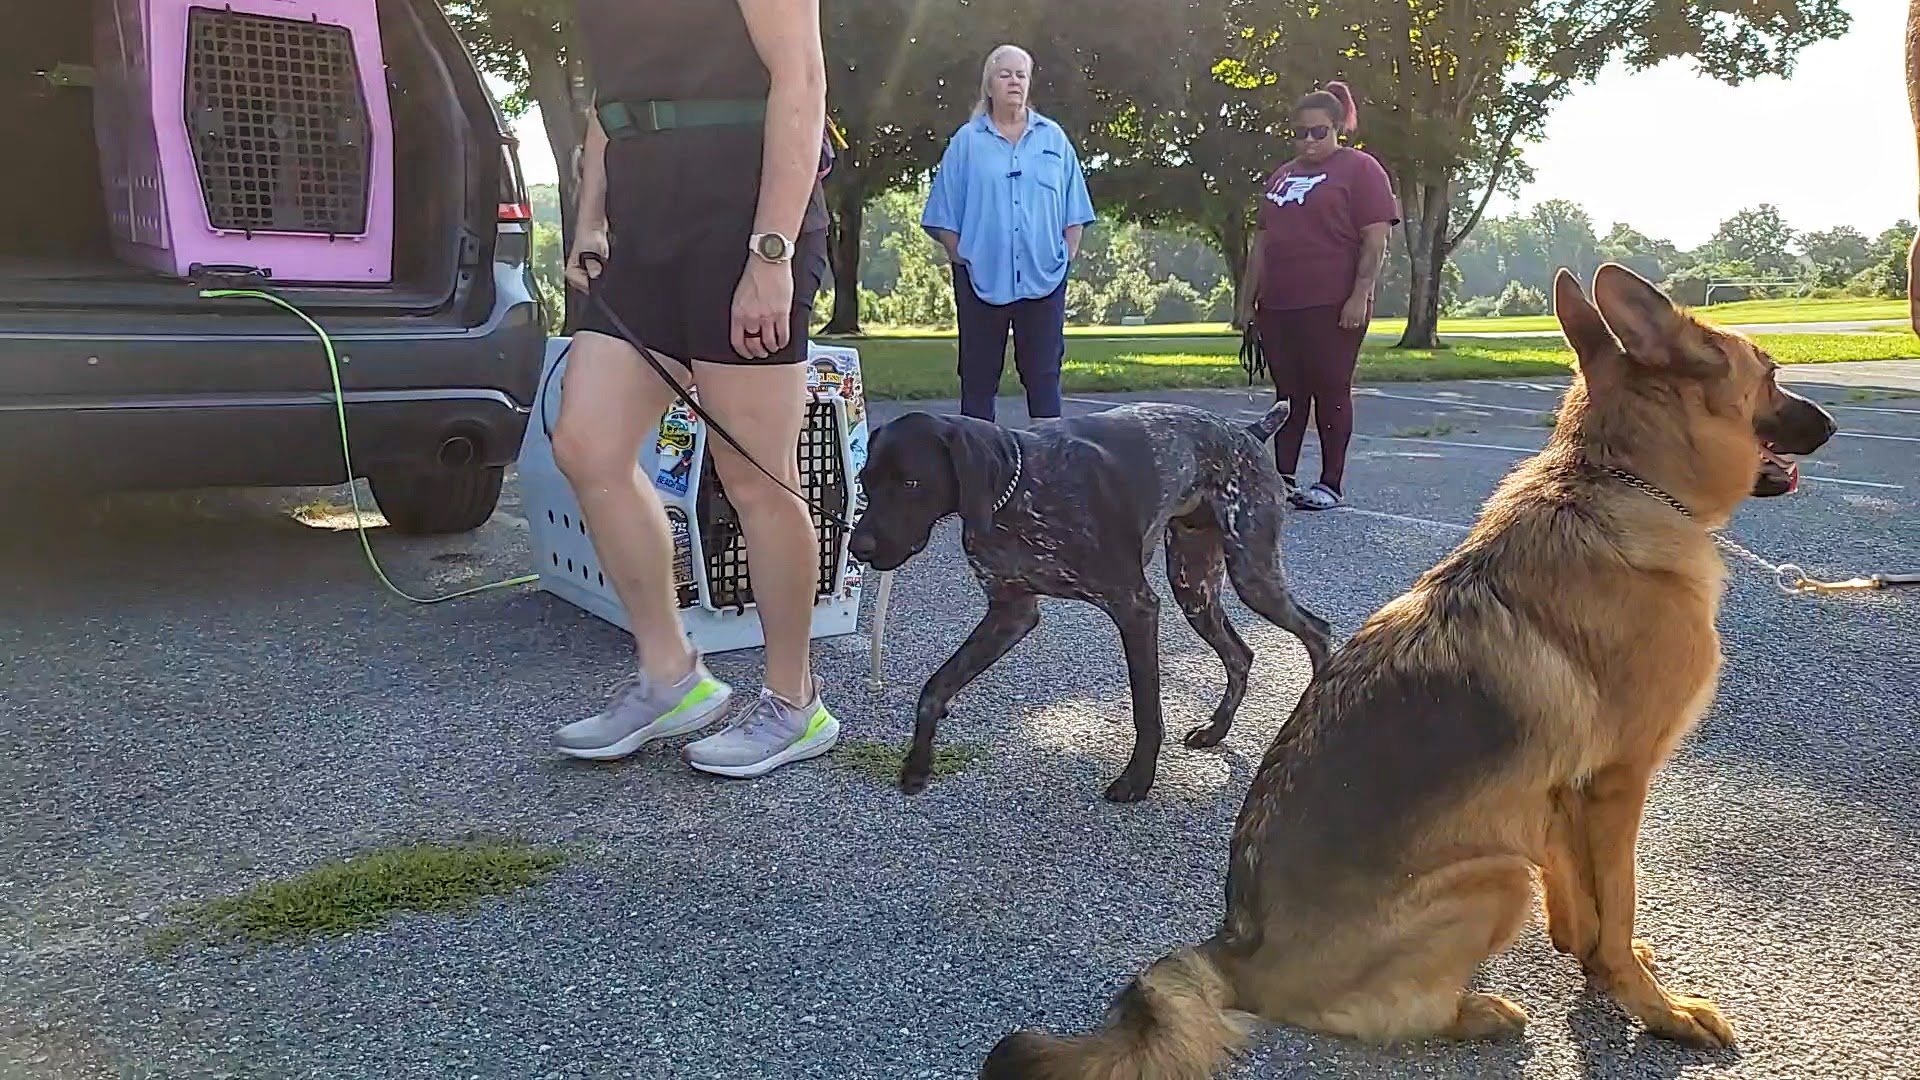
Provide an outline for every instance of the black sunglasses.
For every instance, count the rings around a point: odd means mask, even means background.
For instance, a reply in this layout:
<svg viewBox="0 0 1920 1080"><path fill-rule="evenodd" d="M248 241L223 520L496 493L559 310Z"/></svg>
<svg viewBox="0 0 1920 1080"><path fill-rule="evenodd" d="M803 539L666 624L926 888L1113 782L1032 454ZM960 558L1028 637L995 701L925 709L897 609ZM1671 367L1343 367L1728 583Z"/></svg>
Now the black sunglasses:
<svg viewBox="0 0 1920 1080"><path fill-rule="evenodd" d="M1291 127L1290 132L1291 138L1297 141L1309 140L1318 141L1326 138L1331 134L1333 129L1330 125L1316 125L1309 127Z"/></svg>

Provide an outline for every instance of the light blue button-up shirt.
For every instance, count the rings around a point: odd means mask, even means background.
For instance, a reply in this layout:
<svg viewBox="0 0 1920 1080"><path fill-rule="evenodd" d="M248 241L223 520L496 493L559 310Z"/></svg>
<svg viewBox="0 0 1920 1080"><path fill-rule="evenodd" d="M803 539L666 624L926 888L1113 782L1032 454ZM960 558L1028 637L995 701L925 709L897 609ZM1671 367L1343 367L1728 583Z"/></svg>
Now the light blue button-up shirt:
<svg viewBox="0 0 1920 1080"><path fill-rule="evenodd" d="M1049 296L1067 277L1069 258L1064 233L1069 226L1090 224L1096 219L1080 163L1068 138L1055 122L1029 109L1027 127L1017 144L1007 142L986 114L973 118L953 134L935 174L921 223L924 230L945 230L958 234L958 254L981 301L997 305Z"/></svg>

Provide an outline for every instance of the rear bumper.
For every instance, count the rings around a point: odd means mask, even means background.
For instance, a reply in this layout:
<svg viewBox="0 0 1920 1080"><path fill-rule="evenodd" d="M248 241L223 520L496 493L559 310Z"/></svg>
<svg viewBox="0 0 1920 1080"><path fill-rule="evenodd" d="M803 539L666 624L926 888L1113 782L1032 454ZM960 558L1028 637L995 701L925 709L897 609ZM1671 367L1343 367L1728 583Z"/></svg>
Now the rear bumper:
<svg viewBox="0 0 1920 1080"><path fill-rule="evenodd" d="M149 489L227 486L319 486L346 482L337 408L330 395L298 397L246 397L171 399L0 409L0 458L12 463L6 479L23 487L53 484L101 489ZM352 392L345 399L354 473L361 477L382 466L423 467L435 464L450 439L465 440L454 448L473 464L504 465L515 460L529 415L527 408L496 389Z"/></svg>
<svg viewBox="0 0 1920 1080"><path fill-rule="evenodd" d="M283 333L287 320L234 319L217 334L0 332L0 482L9 486L52 484L119 489L328 485L346 481L338 415L323 350L310 333ZM335 333L355 474L383 467L434 466L448 438L469 440L472 464L505 465L516 459L543 360L545 334L530 304L507 308L486 325L468 330L351 329Z"/></svg>

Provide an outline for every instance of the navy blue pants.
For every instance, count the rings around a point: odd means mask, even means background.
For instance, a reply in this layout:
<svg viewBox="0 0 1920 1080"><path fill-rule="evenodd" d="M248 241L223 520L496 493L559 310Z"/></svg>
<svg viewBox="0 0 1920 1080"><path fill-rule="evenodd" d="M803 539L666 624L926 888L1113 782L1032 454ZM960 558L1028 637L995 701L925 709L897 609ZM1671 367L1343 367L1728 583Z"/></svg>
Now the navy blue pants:
<svg viewBox="0 0 1920 1080"><path fill-rule="evenodd" d="M1009 331L1013 338L1015 366L1026 394L1030 419L1057 418L1061 415L1061 367L1064 356L1065 281L1048 296L1000 305L986 303L975 293L965 266L953 266L958 334L958 374L961 386L961 410L964 415L994 421L995 401L1003 371Z"/></svg>

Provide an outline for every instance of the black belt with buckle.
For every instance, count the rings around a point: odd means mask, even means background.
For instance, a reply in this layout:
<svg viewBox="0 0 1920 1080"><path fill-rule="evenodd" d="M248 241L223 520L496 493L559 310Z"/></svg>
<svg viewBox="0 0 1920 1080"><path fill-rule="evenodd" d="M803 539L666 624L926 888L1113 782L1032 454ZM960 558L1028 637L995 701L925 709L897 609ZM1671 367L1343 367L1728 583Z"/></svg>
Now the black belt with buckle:
<svg viewBox="0 0 1920 1080"><path fill-rule="evenodd" d="M764 125L766 113L765 99L690 99L685 100L650 100L638 102L608 101L597 104L596 109L602 128L611 139L695 127Z"/></svg>

